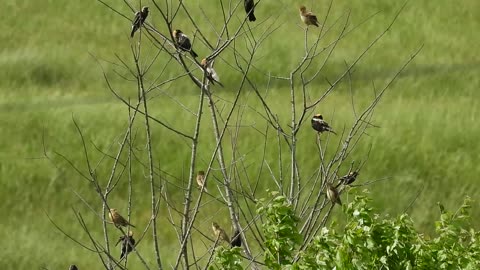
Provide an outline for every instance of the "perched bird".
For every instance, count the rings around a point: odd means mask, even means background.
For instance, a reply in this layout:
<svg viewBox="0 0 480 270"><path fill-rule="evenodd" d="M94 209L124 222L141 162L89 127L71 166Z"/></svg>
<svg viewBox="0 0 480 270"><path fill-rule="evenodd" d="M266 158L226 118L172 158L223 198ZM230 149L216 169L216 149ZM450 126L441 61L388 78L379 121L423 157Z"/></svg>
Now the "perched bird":
<svg viewBox="0 0 480 270"><path fill-rule="evenodd" d="M223 87L223 84L220 83L218 74L216 72L213 68L212 66L212 62L210 61L211 62L207 61L204 57L201 62L201 66L206 70L206 75L208 80L213 84L217 83L221 86Z"/></svg>
<svg viewBox="0 0 480 270"><path fill-rule="evenodd" d="M320 114L315 114L311 120L311 124L313 129L320 133L327 131L331 132L335 134L336 134L326 121L323 120L323 116Z"/></svg>
<svg viewBox="0 0 480 270"><path fill-rule="evenodd" d="M69 270L78 270L77 266L75 265L70 265Z"/></svg>
<svg viewBox="0 0 480 270"><path fill-rule="evenodd" d="M254 0L244 0L244 4L245 10L248 16L250 22L257 20L256 19L254 13L255 4L254 6Z"/></svg>
<svg viewBox="0 0 480 270"><path fill-rule="evenodd" d="M178 30L174 30L173 33L172 33L176 43L181 50L190 52L193 57L196 58L198 55L193 51L191 43L189 39L182 31L177 29Z"/></svg>
<svg viewBox="0 0 480 270"><path fill-rule="evenodd" d="M241 237L240 232L239 230L235 230L235 231L232 238L230 243L232 247L240 247L242 243L242 241Z"/></svg>
<svg viewBox="0 0 480 270"><path fill-rule="evenodd" d="M133 237L133 232L131 231L129 231L127 235L124 235L120 237L115 246L117 246L121 241L122 243L121 250L121 254L120 259L121 259L125 256L132 251L135 244L135 241Z"/></svg>
<svg viewBox="0 0 480 270"><path fill-rule="evenodd" d="M216 237L216 239L222 240L228 243L230 243L230 240L228 236L222 228L215 222L212 223L212 228Z"/></svg>
<svg viewBox="0 0 480 270"><path fill-rule="evenodd" d="M111 210L110 208L109 215L110 219L114 224L116 227L123 226L125 227L130 226L135 227L135 226L131 224L116 211L116 209L112 208Z"/></svg>
<svg viewBox="0 0 480 270"><path fill-rule="evenodd" d="M137 11L133 20L132 23L131 37L133 38L134 34L143 24L147 17L149 13L149 10L147 6L144 6L141 11Z"/></svg>
<svg viewBox="0 0 480 270"><path fill-rule="evenodd" d="M353 183L356 179L356 177L360 174L356 171L353 171L344 176L340 178L340 182L345 185L349 185Z"/></svg>
<svg viewBox="0 0 480 270"><path fill-rule="evenodd" d="M332 185L329 183L327 183L327 188L326 193L327 197L332 203L333 204L338 203L336 204L342 205L342 203L339 196L337 189Z"/></svg>
<svg viewBox="0 0 480 270"><path fill-rule="evenodd" d="M200 189L202 189L203 188L207 193L208 191L205 184L205 172L203 171L198 171L196 178L197 183Z"/></svg>
<svg viewBox="0 0 480 270"><path fill-rule="evenodd" d="M317 17L311 12L307 12L306 7L302 5L301 7L300 5L300 15L301 19L307 26L309 25L313 25L319 27L319 23Z"/></svg>

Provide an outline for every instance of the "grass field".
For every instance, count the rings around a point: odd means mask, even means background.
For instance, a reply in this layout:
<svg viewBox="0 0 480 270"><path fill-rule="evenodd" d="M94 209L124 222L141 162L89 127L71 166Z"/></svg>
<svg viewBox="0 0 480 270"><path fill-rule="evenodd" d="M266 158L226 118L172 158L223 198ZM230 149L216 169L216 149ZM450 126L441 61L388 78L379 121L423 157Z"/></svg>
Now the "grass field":
<svg viewBox="0 0 480 270"><path fill-rule="evenodd" d="M128 110L107 90L100 68L90 54L102 59L115 60L115 54L130 60L129 22L95 1L6 1L5 7L0 10L0 131L0 195L5 199L0 208L2 216L0 239L9 246L0 255L0 269L66 269L71 262L81 262L82 269L98 269L100 265L97 256L75 244L53 227L45 213L83 243L89 243L73 215L72 208L81 211L90 226L101 224L88 210L74 192L84 196L88 202L101 205L89 185L53 151L60 152L86 171L82 149L72 118L77 120L88 140L105 150L117 142L127 124ZM435 203L440 200L448 208L459 206L465 194L474 198L474 224L478 227L480 214L478 176L480 172L479 116L480 58L475 44L480 44L480 2L475 0L453 1L409 1L392 28L358 65L353 75L356 103L365 105L372 95L372 82L380 89L413 53L423 45L422 51L394 83L377 109L373 122L381 128L372 130L357 152L363 153L371 145L373 149L361 175L361 181L390 177L369 187L376 207L393 216L406 210L413 218L418 229L431 234L439 212ZM252 74L265 88L262 73L284 76L302 54L298 47L303 37L297 12L298 2L264 0L258 6L256 13L260 27L273 23L280 25L259 51L254 63L258 68ZM327 66L325 75L331 80L342 71L345 61L350 63L387 26L403 3L382 0L334 1L330 21L351 12L350 25L358 25L372 14L379 13L361 25L339 44ZM153 129L155 153L162 168L182 178L190 156L183 140L157 126ZM343 84L318 108L326 115L335 115L330 124L340 127L352 118L348 85ZM187 113L179 114L179 107L166 98L152 100L152 113L182 130L191 132L192 127ZM283 109L288 104L289 92L285 82L276 81L268 99L276 104L273 109L286 124L290 115ZM219 1L185 1L202 28L210 26L198 6L211 18L215 19ZM197 100L197 89L185 79L183 83L169 86L167 90L181 99L184 104L194 110ZM225 62L218 61L216 68L227 88L216 91L222 98L231 99L234 92L230 89L238 80ZM161 238L161 248L166 265L172 263L168 251L177 248L175 233L166 230ZM258 154L255 137L246 131L240 147L251 164ZM134 203L140 208L149 206L149 199L141 195L149 188L146 181L140 181L134 193ZM310 157L312 146L300 144L301 164L307 168L314 167L317 160ZM111 202L126 210L126 183L111 198ZM307 1L306 5L322 17L326 14L327 1ZM300 132L299 143L315 139L308 126ZM188 23L180 15L174 24L191 36ZM122 84L119 79L116 84L123 93L135 93L135 85ZM101 180L107 178L111 161L103 163L98 173ZM242 102L259 106L254 96L247 92L242 95ZM258 123L258 116L250 111L245 114L243 123ZM148 211L133 214L139 225L150 217ZM110 1L115 8L131 15L121 1ZM202 213L207 228L210 221L207 217L213 214L228 216L225 212ZM153 10L148 21L154 25L162 23ZM203 55L209 51L199 42L195 50ZM51 161L44 158L42 140L45 141ZM97 162L102 155L90 147L93 158ZM313 84L318 89L326 89L325 81ZM147 260L153 262L152 254L144 248ZM107 74L113 75L113 67L106 65ZM139 170L134 173L142 180L144 172ZM101 229L92 228L95 235L100 236ZM275 153L269 153L268 160L275 160ZM206 127L202 136L212 136ZM200 155L202 165L209 155ZM139 125L138 134L144 132Z"/></svg>

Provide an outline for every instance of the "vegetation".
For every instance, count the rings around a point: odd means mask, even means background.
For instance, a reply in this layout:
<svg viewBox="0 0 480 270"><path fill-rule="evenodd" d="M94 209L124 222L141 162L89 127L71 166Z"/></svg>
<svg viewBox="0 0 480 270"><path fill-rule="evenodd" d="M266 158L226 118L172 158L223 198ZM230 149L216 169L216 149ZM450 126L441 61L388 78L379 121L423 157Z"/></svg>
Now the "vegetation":
<svg viewBox="0 0 480 270"><path fill-rule="evenodd" d="M8 0L0 12L2 49L0 53L0 119L2 124L0 166L3 202L0 211L4 216L0 238L6 243L15 243L16 248L10 248L0 254L0 267L8 269L38 268L65 269L73 261L80 261L83 269L98 269L98 258L66 237L53 226L46 214L68 233L85 244L88 240L73 213L81 213L92 233L99 238L102 232L98 217L86 214L90 211L82 202L101 203L89 184L57 153L63 155L86 173L84 153L73 117L87 140L91 163L104 162L95 173L99 179L107 179L113 162L95 148L111 153L127 124L128 109L108 92L99 66L95 59L115 61L115 54L132 62L129 38L130 23L96 1L49 1L21 2ZM356 148L359 153L370 153L359 177L359 183L388 178L369 186L373 204L379 212L399 216L398 220L378 219L365 209L372 226L385 233L385 243L358 251L359 265L367 265L364 256L378 255L378 260L367 263L394 265L403 262L419 266L458 264L467 267L476 255L474 244L469 242L475 232L457 222L458 215L443 216L445 232L419 243L417 231L430 235L434 233L432 222L436 217L435 203L440 200L448 208L458 204L465 194L478 197L479 191L476 182L479 146L477 142L480 126L476 118L478 94L478 57L470 44L479 44L480 13L477 1L464 1L460 4L444 0L433 3L426 1L409 2L392 29L355 69L351 80L358 106L365 105L373 97L372 84L380 89L419 45L424 43L424 49L390 89L386 97L376 109L373 122L378 128L368 132L369 138ZM267 89L272 108L285 125L290 115L284 109L289 103L288 85L280 81L261 81L266 73L283 76L300 54L297 41L303 38L296 7L289 1L264 1L258 7L255 15L267 24L276 20L282 25L262 47L254 60L255 67L268 67L252 71L252 75ZM360 25L336 49L326 68L325 78L333 80L387 24L402 4L373 0L356 3L335 3L330 16L337 17L351 11L351 25ZM157 165L163 172L176 172L168 180L179 187L185 185L190 152L181 151L175 146L186 142L157 127L153 127L154 155L159 158ZM191 130L192 116L179 115L166 95L174 93L181 97L183 104L190 108L196 105L198 89L187 82L171 85L151 103L150 112L181 130ZM331 118L330 123L340 130L352 123L350 87L345 81L316 109ZM144 195L150 191L142 168L131 172L139 180L132 194L135 209L132 218L134 225L145 225L150 217L150 198ZM318 155L311 150L316 139L307 126L299 132L299 161L307 170L318 166ZM235 93L229 86L238 84L238 79L227 61L218 61L215 66L227 88L214 90L222 99L231 100ZM412 255L403 246L394 247L398 253L382 258L397 225L406 230L400 236L422 247ZM242 129L242 141L239 149L249 157L262 155L262 149L257 146L257 133ZM341 241L347 233L336 235L334 227L328 226L309 248L313 252L318 245L348 245ZM202 19L204 10L210 18L219 4L189 1L185 4L193 9L192 15ZM122 182L110 198L111 204L127 210L128 185ZM333 210L334 220L352 232L351 241L372 237L353 229L351 220ZM165 252L179 248L174 230L164 230L161 236L160 248ZM216 207L209 207L200 213L199 221L213 216L227 225L227 212ZM242 123L253 127L262 119L255 112L245 111ZM335 250L324 255L332 265L343 265L347 257L338 259ZM241 94L242 105L260 106L249 91ZM248 173L242 179L255 177L259 165L250 160ZM209 141L211 125L206 123L199 141ZM136 97L134 87L118 86L125 96ZM309 6L321 17L328 2ZM278 171L275 161L278 153L272 150L265 158ZM238 265L235 260L215 258L217 265ZM466 239L460 246L454 245L452 231ZM266 176L259 189L265 190L275 184ZM329 85L325 80L318 80L312 88L324 89ZM102 65L109 77L118 71L111 65ZM170 223L167 212L161 212L160 226ZM316 263L307 252L299 264ZM142 126L134 127L139 142L144 137ZM187 22L176 20L176 25L186 31L190 28ZM169 191L173 198L184 192L170 186ZM240 253L237 249L223 249L227 257ZM210 157L205 150L200 158L204 166ZM133 15L122 3L114 8ZM473 207L472 217L479 217L480 207ZM198 51L205 55L208 50L197 42ZM144 240L141 247L152 248L151 240ZM200 149L211 149L212 143L200 144ZM198 227L209 232L209 221ZM342 199L347 205L352 198L347 194ZM402 212L408 212L414 223L415 231L410 220ZM361 205L363 199L356 198L353 205ZM200 26L208 25L207 20L201 19ZM143 150L146 145L138 143L137 149ZM157 23L153 12L149 21ZM282 241L297 241L287 236ZM145 54L153 57L152 48ZM368 16L378 13L363 24ZM431 263L427 258L440 258ZM132 259L133 266L141 263ZM409 256L415 256L413 264Z"/></svg>
<svg viewBox="0 0 480 270"><path fill-rule="evenodd" d="M431 238L415 230L412 219L405 213L394 218L379 215L371 206L371 201L366 194L358 194L343 210L348 221L343 228L336 230L337 225L333 225L328 228L324 227L311 244L300 250L293 243L300 243L296 226L296 220L291 205L286 204L285 197L276 195L268 206L268 210L262 206L258 211L268 211L267 217L267 222L263 228L267 242L272 243L265 252L266 259L272 256L272 249L276 255L274 260L265 259L265 264L268 269L477 269L480 265L480 247L478 243L480 236L480 232L471 227L471 199L467 197L461 207L453 212L445 211L444 206L440 204L440 220L435 223L436 236ZM225 253L222 248L222 252L217 252L215 259L221 267L216 269L236 269L225 262L238 262L241 258L240 254ZM270 231L288 231L288 233L269 234ZM293 260L285 260L285 258L296 258Z"/></svg>

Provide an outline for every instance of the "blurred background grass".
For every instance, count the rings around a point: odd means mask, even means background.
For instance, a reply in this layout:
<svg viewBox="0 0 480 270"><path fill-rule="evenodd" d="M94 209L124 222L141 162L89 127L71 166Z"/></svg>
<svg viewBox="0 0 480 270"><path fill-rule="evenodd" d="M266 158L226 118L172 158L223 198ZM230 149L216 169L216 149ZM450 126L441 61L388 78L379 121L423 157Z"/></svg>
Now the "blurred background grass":
<svg viewBox="0 0 480 270"><path fill-rule="evenodd" d="M79 139L72 121L72 115L78 121L88 141L113 154L117 141L127 124L128 111L107 90L100 68L90 53L102 59L114 60L114 53L130 61L130 22L118 16L96 1L20 1L6 0L0 12L0 126L0 179L2 186L0 194L5 200L0 206L1 220L0 240L10 245L0 256L0 266L4 269L46 268L51 269L66 269L73 261L84 269L99 268L98 258L69 240L53 227L45 212L69 233L87 243L87 239L74 217L71 208L80 210L95 235L100 236L99 220L84 206L74 191L96 206L100 204L89 185L52 151L59 151L85 171L84 157ZM404 61L424 43L423 50L392 86L376 111L374 123L381 128L369 130L369 136L357 150L354 159L363 159L368 147L373 146L367 165L363 168L359 182L388 177L392 179L369 186L376 206L381 212L393 215L406 211L412 216L418 229L427 233L433 233L433 222L438 216L436 202L440 201L450 208L458 206L466 194L478 200L479 150L478 135L480 131L478 115L480 58L475 44L480 44L480 2L473 0L458 1L410 1L391 30L355 68L352 80L357 106L365 105L373 96L372 83L379 89L390 79ZM256 8L258 34L269 23L281 25L258 51L254 63L256 67L252 74L264 92L266 84L263 74L285 76L302 55L303 32L299 27L297 8L301 2L264 0ZM387 26L402 3L383 0L335 1L327 25L351 11L350 25L357 25L373 14L380 12L340 42L322 74L331 81L344 69L344 62L350 63ZM159 166L174 175L168 179L180 186L184 180L190 154L186 142L156 125L153 130L154 147ZM316 109L332 118L329 122L339 130L353 119L347 83L342 85ZM152 100L151 113L185 132L192 132L192 116L164 96ZM131 221L140 228L148 223L149 211L148 182L140 180L134 187L133 202L136 209ZM284 81L271 81L269 98L274 110L286 125L290 118L285 108L289 102L289 91ZM253 176L259 165L254 163L262 152L258 144L258 134L249 129L241 129L241 148ZM315 168L318 162L313 145L315 136L306 125L300 133L299 143L300 163L305 168ZM212 20L218 19L219 1L185 1L200 26L210 29L203 12ZM216 67L226 88L215 91L222 98L231 99L238 78L225 61L217 61ZM186 106L195 110L197 90L187 80L163 89L179 97ZM175 233L162 227L161 248L165 263L172 263L171 251L177 248ZM126 212L127 185L124 180L111 198L110 204ZM200 219L208 230L212 215L226 224L227 212L222 210L201 211ZM328 1L308 1L303 3L321 18L325 17ZM242 123L264 130L261 119L254 112L246 110ZM173 24L188 35L194 35L189 23L181 13ZM115 86L126 95L136 96L134 85L118 80ZM102 182L107 180L111 161L107 160L99 167L98 175ZM308 89L312 96L321 94L328 85L319 80ZM203 143L199 166L208 162L211 143ZM147 239L140 247L148 261L152 260L151 241ZM256 99L249 91L242 95L241 103L258 106ZM211 139L210 122L206 113L203 135L204 141ZM146 151L142 142L143 130L140 124L136 130L139 152ZM162 21L152 7L148 22L159 26ZM266 159L276 169L276 152L273 144ZM480 208L477 201L474 206L474 225L479 226ZM210 52L198 41L194 49L202 56ZM111 1L112 6L131 15L123 3ZM43 137L53 163L43 158ZM102 156L90 145L93 160L98 161ZM145 171L135 170L134 176L144 180ZM113 75L113 66L104 64L107 74ZM205 30L206 35L214 41L214 31ZM172 198L181 191L170 186ZM267 177L263 189L274 184ZM151 49L144 54L146 58L155 54ZM132 255L132 268L139 262ZM244 16L243 10L238 10L239 20ZM162 215L161 222L167 222L166 215ZM317 33L319 29L310 29L310 33ZM338 32L332 31L330 39ZM409 207L419 192L417 200ZM334 218L342 220L341 214Z"/></svg>

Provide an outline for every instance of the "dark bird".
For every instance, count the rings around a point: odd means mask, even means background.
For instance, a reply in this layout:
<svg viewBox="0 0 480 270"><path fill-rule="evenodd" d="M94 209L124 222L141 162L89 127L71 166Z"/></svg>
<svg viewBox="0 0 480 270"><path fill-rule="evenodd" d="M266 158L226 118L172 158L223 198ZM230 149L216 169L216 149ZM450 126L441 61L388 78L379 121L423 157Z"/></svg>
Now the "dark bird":
<svg viewBox="0 0 480 270"><path fill-rule="evenodd" d="M130 226L135 227L135 226L131 224L116 211L116 209L112 208L111 210L110 208L109 215L110 219L114 224L116 227L123 226L125 227Z"/></svg>
<svg viewBox="0 0 480 270"><path fill-rule="evenodd" d="M257 20L254 14L254 7L255 9L254 1L252 0L244 0L245 13L246 12L248 16L250 22Z"/></svg>
<svg viewBox="0 0 480 270"><path fill-rule="evenodd" d="M205 69L207 78L213 85L216 83L223 87L223 85L220 81L219 77L215 70L213 69L211 60L210 62L208 61L204 58L201 62L201 66Z"/></svg>
<svg viewBox="0 0 480 270"><path fill-rule="evenodd" d="M122 243L121 248L121 252L120 259L121 259L125 256L132 251L135 244L135 241L133 237L133 232L129 230L128 235L124 235L120 237L115 246L117 246L121 241Z"/></svg>
<svg viewBox="0 0 480 270"><path fill-rule="evenodd" d="M205 184L205 172L203 171L198 171L196 178L197 183L200 189L204 188L205 192L209 192L208 191Z"/></svg>
<svg viewBox="0 0 480 270"><path fill-rule="evenodd" d="M311 124L313 129L320 133L327 131L331 132L335 134L336 134L326 121L323 120L323 116L320 114L315 114L311 120Z"/></svg>
<svg viewBox="0 0 480 270"><path fill-rule="evenodd" d="M319 27L319 23L317 17L311 12L307 12L306 7L302 5L301 7L300 5L300 15L302 22L306 24L307 26L309 25L313 25Z"/></svg>
<svg viewBox="0 0 480 270"><path fill-rule="evenodd" d="M70 265L69 270L78 270L77 266L75 265Z"/></svg>
<svg viewBox="0 0 480 270"><path fill-rule="evenodd" d="M189 39L182 31L177 29L178 30L174 30L173 33L172 33L175 40L175 42L182 51L187 51L191 53L191 55L195 58L199 56L193 51L191 43Z"/></svg>
<svg viewBox="0 0 480 270"><path fill-rule="evenodd" d="M224 241L228 243L230 243L230 240L228 236L224 230L215 222L212 223L212 228L215 235L216 239Z"/></svg>
<svg viewBox="0 0 480 270"><path fill-rule="evenodd" d="M134 34L143 24L147 17L149 13L149 10L147 6L144 6L141 11L137 11L133 20L132 23L131 37L133 38Z"/></svg>
<svg viewBox="0 0 480 270"><path fill-rule="evenodd" d="M239 230L235 230L235 231L232 238L230 243L232 247L240 247L242 243L241 235Z"/></svg>
<svg viewBox="0 0 480 270"><path fill-rule="evenodd" d="M327 182L326 190L327 188L326 193L327 197L332 203L333 204L338 203L336 204L342 205L342 203L341 201L337 190L332 184L328 183Z"/></svg>
<svg viewBox="0 0 480 270"><path fill-rule="evenodd" d="M359 174L358 172L354 171L353 171L344 176L340 178L340 182L345 185L349 185L353 183L356 179L356 178Z"/></svg>

